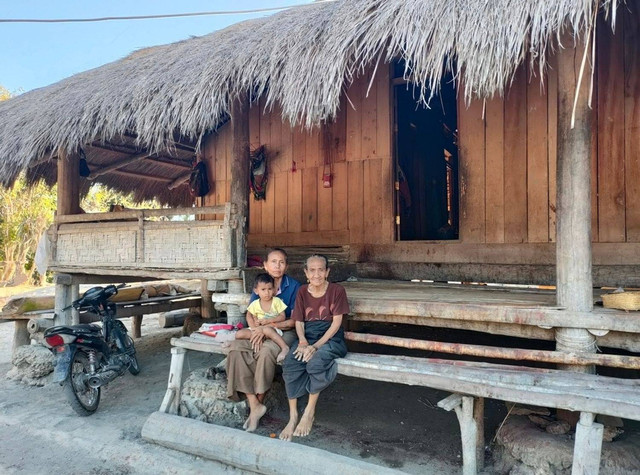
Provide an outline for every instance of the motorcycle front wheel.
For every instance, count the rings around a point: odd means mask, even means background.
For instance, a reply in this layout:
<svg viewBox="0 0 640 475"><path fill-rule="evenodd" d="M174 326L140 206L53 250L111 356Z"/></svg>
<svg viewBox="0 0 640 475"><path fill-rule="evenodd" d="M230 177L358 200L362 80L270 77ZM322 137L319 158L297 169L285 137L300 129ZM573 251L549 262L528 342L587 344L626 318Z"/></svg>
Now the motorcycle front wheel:
<svg viewBox="0 0 640 475"><path fill-rule="evenodd" d="M129 372L133 375L137 375L140 373L140 369L136 354L135 355L135 348L130 356L129 355L130 360L130 364L128 368ZM128 348L134 348L134 343L132 338L128 335L126 335L125 342L125 346L128 350Z"/></svg>
<svg viewBox="0 0 640 475"><path fill-rule="evenodd" d="M100 400L100 388L92 388L86 384L87 375L90 374L90 369L87 355L82 351L77 351L73 358L68 376L64 383L64 391L70 404L77 414L84 417L92 414L97 410Z"/></svg>

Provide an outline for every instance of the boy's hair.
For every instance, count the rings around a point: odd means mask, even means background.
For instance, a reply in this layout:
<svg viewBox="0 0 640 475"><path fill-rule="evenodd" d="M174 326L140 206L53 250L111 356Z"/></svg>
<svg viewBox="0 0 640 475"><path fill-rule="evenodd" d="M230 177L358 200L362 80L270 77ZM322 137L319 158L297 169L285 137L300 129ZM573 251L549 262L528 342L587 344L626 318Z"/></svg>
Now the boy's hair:
<svg viewBox="0 0 640 475"><path fill-rule="evenodd" d="M274 285L275 283L274 279L267 273L260 273L255 277L254 282L254 288L258 286L258 284L270 284Z"/></svg>
<svg viewBox="0 0 640 475"><path fill-rule="evenodd" d="M305 261L304 268L308 270L308 261L311 259L319 259L324 260L325 265L325 269L329 269L329 261L328 257L322 254L311 254Z"/></svg>
<svg viewBox="0 0 640 475"><path fill-rule="evenodd" d="M286 264L287 262L288 264L288 256L287 252L283 249L281 248L276 247L268 249L268 250L265 255L263 262L267 262L270 254L276 252L280 253L284 256Z"/></svg>

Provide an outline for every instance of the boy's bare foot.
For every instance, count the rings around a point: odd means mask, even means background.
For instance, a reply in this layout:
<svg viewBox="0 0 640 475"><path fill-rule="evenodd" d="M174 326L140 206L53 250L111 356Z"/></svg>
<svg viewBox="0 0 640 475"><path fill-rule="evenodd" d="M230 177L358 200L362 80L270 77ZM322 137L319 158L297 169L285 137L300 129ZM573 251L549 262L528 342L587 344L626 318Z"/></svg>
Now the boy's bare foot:
<svg viewBox="0 0 640 475"><path fill-rule="evenodd" d="M261 403L258 407L251 411L248 420L247 426L245 430L248 432L252 432L256 430L259 424L260 419L263 417L267 410L266 406Z"/></svg>
<svg viewBox="0 0 640 475"><path fill-rule="evenodd" d="M288 346L281 350L277 357L277 363L282 363L286 357L289 351L289 347Z"/></svg>
<svg viewBox="0 0 640 475"><path fill-rule="evenodd" d="M246 430L248 428L250 420L250 416L249 418L248 416L243 425L243 429Z"/></svg>
<svg viewBox="0 0 640 475"><path fill-rule="evenodd" d="M293 434L294 436L303 437L307 436L311 431L312 426L314 421L314 415L310 414L305 411L302 417Z"/></svg>
<svg viewBox="0 0 640 475"><path fill-rule="evenodd" d="M286 427L282 431L279 436L280 439L284 441L291 441L294 434L294 431L298 423L298 419L297 415L291 417Z"/></svg>

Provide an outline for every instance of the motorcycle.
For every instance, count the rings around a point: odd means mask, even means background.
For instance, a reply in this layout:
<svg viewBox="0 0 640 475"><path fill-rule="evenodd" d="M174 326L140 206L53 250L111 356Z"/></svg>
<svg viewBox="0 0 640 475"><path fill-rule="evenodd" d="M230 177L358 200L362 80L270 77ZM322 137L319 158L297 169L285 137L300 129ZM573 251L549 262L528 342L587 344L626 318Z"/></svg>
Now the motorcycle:
<svg viewBox="0 0 640 475"><path fill-rule="evenodd" d="M128 334L125 326L121 321L116 319L116 304L107 300L117 294L119 289L126 285L122 284L117 286L94 287L85 292L83 296L71 304L76 309L87 307L101 317L102 326L94 324L82 324L67 326L54 326L44 331L44 343L54 354L56 358L53 380L63 386L66 397L74 410L81 416L89 416L97 410L100 400L101 388L128 370L133 375L137 375L140 371L133 340Z"/></svg>

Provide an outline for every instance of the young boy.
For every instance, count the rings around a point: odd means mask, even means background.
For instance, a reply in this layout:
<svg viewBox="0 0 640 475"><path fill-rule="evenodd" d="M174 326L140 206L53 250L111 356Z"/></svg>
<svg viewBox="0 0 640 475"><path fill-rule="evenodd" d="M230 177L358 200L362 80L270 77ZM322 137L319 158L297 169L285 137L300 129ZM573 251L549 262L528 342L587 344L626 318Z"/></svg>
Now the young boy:
<svg viewBox="0 0 640 475"><path fill-rule="evenodd" d="M286 304L279 298L274 296L275 291L274 284L274 280L268 273L261 273L256 276L254 283L254 292L260 297L248 306L246 317L247 323L249 328L239 330L236 334L236 339L242 339L249 340L251 337L251 333L257 326L263 326L263 332L265 337L273 341L280 347L281 351L277 357L277 362L282 362L290 349L282 337L282 330L276 328L273 324L281 322L285 320L285 314Z"/></svg>

